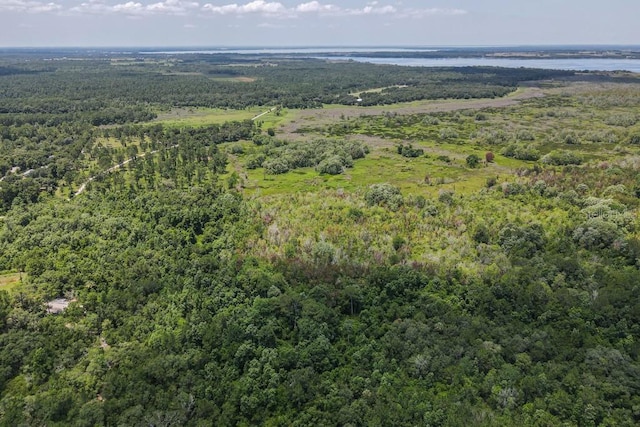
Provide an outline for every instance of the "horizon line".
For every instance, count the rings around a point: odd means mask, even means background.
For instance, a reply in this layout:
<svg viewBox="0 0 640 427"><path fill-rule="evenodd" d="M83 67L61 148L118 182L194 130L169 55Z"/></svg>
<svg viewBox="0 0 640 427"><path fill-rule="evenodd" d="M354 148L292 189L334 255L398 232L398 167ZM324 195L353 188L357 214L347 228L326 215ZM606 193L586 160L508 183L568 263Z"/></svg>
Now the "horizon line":
<svg viewBox="0 0 640 427"><path fill-rule="evenodd" d="M227 50L272 49L345 49L353 48L362 49L413 49L417 50L426 49L460 49L469 48L473 49L490 48L550 48L554 49L563 48L570 48L574 49L583 48L640 48L640 44L582 43L560 43L556 44L481 44L477 45L461 44L417 45L408 44L372 45L357 44L349 45L324 45L320 44L296 45L190 45L97 45L84 45L20 46L0 46L0 50L27 50L50 49L80 49L84 50L91 49L99 50L112 49L120 50L125 49L131 50L148 49L152 50L163 49L167 50L204 49Z"/></svg>

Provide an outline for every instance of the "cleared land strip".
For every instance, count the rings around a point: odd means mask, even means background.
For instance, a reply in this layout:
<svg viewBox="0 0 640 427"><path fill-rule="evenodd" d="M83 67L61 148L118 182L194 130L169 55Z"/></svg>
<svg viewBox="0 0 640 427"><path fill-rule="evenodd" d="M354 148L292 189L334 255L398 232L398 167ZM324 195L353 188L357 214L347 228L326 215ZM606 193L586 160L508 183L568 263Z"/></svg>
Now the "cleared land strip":
<svg viewBox="0 0 640 427"><path fill-rule="evenodd" d="M400 104L370 107L337 107L300 110L296 115L295 119L289 123L281 126L280 131L282 136L296 139L301 137L295 133L300 128L306 127L309 123L320 124L338 120L347 117L372 116L388 113L407 114L414 114L438 112L446 112L470 109L495 108L506 107L519 104L522 100L546 96L539 87L526 87L519 89L515 92L504 97L491 99L484 98L478 99L465 99L422 101L409 104Z"/></svg>

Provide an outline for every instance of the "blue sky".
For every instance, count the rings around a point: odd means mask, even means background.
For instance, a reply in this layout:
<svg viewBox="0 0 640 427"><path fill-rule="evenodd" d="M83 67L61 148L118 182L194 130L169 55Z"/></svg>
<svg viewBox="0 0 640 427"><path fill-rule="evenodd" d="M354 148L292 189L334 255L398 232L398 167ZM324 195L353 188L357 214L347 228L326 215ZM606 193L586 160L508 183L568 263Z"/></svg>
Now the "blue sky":
<svg viewBox="0 0 640 427"><path fill-rule="evenodd" d="M508 0L369 1L247 0L0 0L0 46L305 46L340 46L405 45L418 46L451 45L578 44L640 44L640 27L636 22L640 15L640 0L538 0L534 1Z"/></svg>

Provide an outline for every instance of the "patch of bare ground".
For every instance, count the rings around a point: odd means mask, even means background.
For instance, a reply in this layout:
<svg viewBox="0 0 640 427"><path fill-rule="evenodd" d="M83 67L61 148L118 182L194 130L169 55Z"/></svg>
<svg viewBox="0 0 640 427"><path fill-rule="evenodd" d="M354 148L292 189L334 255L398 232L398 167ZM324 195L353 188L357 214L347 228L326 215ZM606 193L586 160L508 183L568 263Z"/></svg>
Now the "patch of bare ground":
<svg viewBox="0 0 640 427"><path fill-rule="evenodd" d="M638 92L638 83L618 82L594 82L588 81L586 82L572 82L568 84L560 84L556 87L544 91L551 95L560 95L567 96L591 94L606 91L616 90L624 92Z"/></svg>
<svg viewBox="0 0 640 427"><path fill-rule="evenodd" d="M459 110L508 107L519 103L523 100L545 96L543 90L538 87L525 87L506 97L490 99L473 99L437 100L408 104L368 107L358 107L350 106L301 110L295 119L282 125L279 129L279 136L290 140L304 139L304 134L298 133L301 128L312 126L320 126L350 117L383 115L390 112L403 115L414 114L457 111Z"/></svg>

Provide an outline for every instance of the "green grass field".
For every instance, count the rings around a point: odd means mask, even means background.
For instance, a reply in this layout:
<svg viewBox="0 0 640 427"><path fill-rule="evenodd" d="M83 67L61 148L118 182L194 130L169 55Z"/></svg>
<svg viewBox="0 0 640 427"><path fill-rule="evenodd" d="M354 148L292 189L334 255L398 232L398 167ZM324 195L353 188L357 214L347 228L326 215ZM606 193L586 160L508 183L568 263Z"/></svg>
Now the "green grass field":
<svg viewBox="0 0 640 427"><path fill-rule="evenodd" d="M261 106L263 107L254 107L242 110L211 108L176 108L169 111L164 111L158 112L158 117L152 122L158 122L168 126L203 126L211 124L220 124L224 122L250 120L257 116L270 110L271 107ZM272 112L264 115L258 118L264 128L275 126L286 119L286 112L282 112L279 116Z"/></svg>
<svg viewBox="0 0 640 427"><path fill-rule="evenodd" d="M388 182L400 188L404 194L435 196L442 190L451 190L459 194L470 194L486 187L489 178L498 183L517 180L517 171L530 168L536 163L501 155L502 149L510 144L532 145L542 156L556 150L576 153L585 164L599 164L606 161L622 161L640 154L638 146L625 143L631 134L640 133L640 124L613 127L610 123L623 114L630 115L629 109L605 109L592 107L588 92L583 99L574 95L580 88L568 86L564 88L521 88L504 98L493 100L458 100L428 101L362 108L358 107L332 106L316 110L282 110L279 116L271 114L262 117L271 120L262 129L279 125L275 137L300 141L322 138L343 138L361 140L370 148L370 153L340 175L322 175L312 168L297 169L281 175L267 175L263 169L247 170L244 166L248 156L262 150L250 142L242 143L244 154L230 156L229 174L234 171L241 177L245 193L256 196L287 195L336 189L359 191L375 183ZM396 148L400 143L424 150L425 155L415 158L406 158L398 154ZM465 159L473 153L482 160L476 168L468 168ZM456 107L451 110L428 112L434 105ZM486 164L483 160L489 151L495 154L494 162ZM566 143L567 135L576 134L579 143ZM455 136L442 137L442 131L451 131ZM532 140L520 139L526 132ZM503 103L517 98L519 103ZM405 119L412 116L418 119Z"/></svg>
<svg viewBox="0 0 640 427"><path fill-rule="evenodd" d="M262 168L251 170L244 168L245 155L232 157L228 170L237 172L242 176L246 176L245 190L248 194L261 195L288 194L341 188L347 191L354 191L365 188L372 184L386 182L393 184L409 194L420 194L426 196L435 196L441 190L452 190L462 193L474 192L484 187L489 177L498 177L498 182L512 175L514 169L527 166L532 163L497 155L493 163L482 164L475 168L466 167L465 157L472 153L484 159L484 151L473 147L450 144L436 144L420 143L419 147L424 147L428 157L405 158L388 148L375 148L366 158L355 161L353 167L338 175L322 175L312 168L303 168L279 175L267 175ZM243 143L245 153L250 153L253 148L251 143ZM446 155L452 160L448 163L439 159L438 155ZM433 148L438 154L429 154L429 148Z"/></svg>
<svg viewBox="0 0 640 427"><path fill-rule="evenodd" d="M24 279L24 273L9 272L11 273L4 273L0 274L0 290L10 291L15 289L22 284L22 279Z"/></svg>

